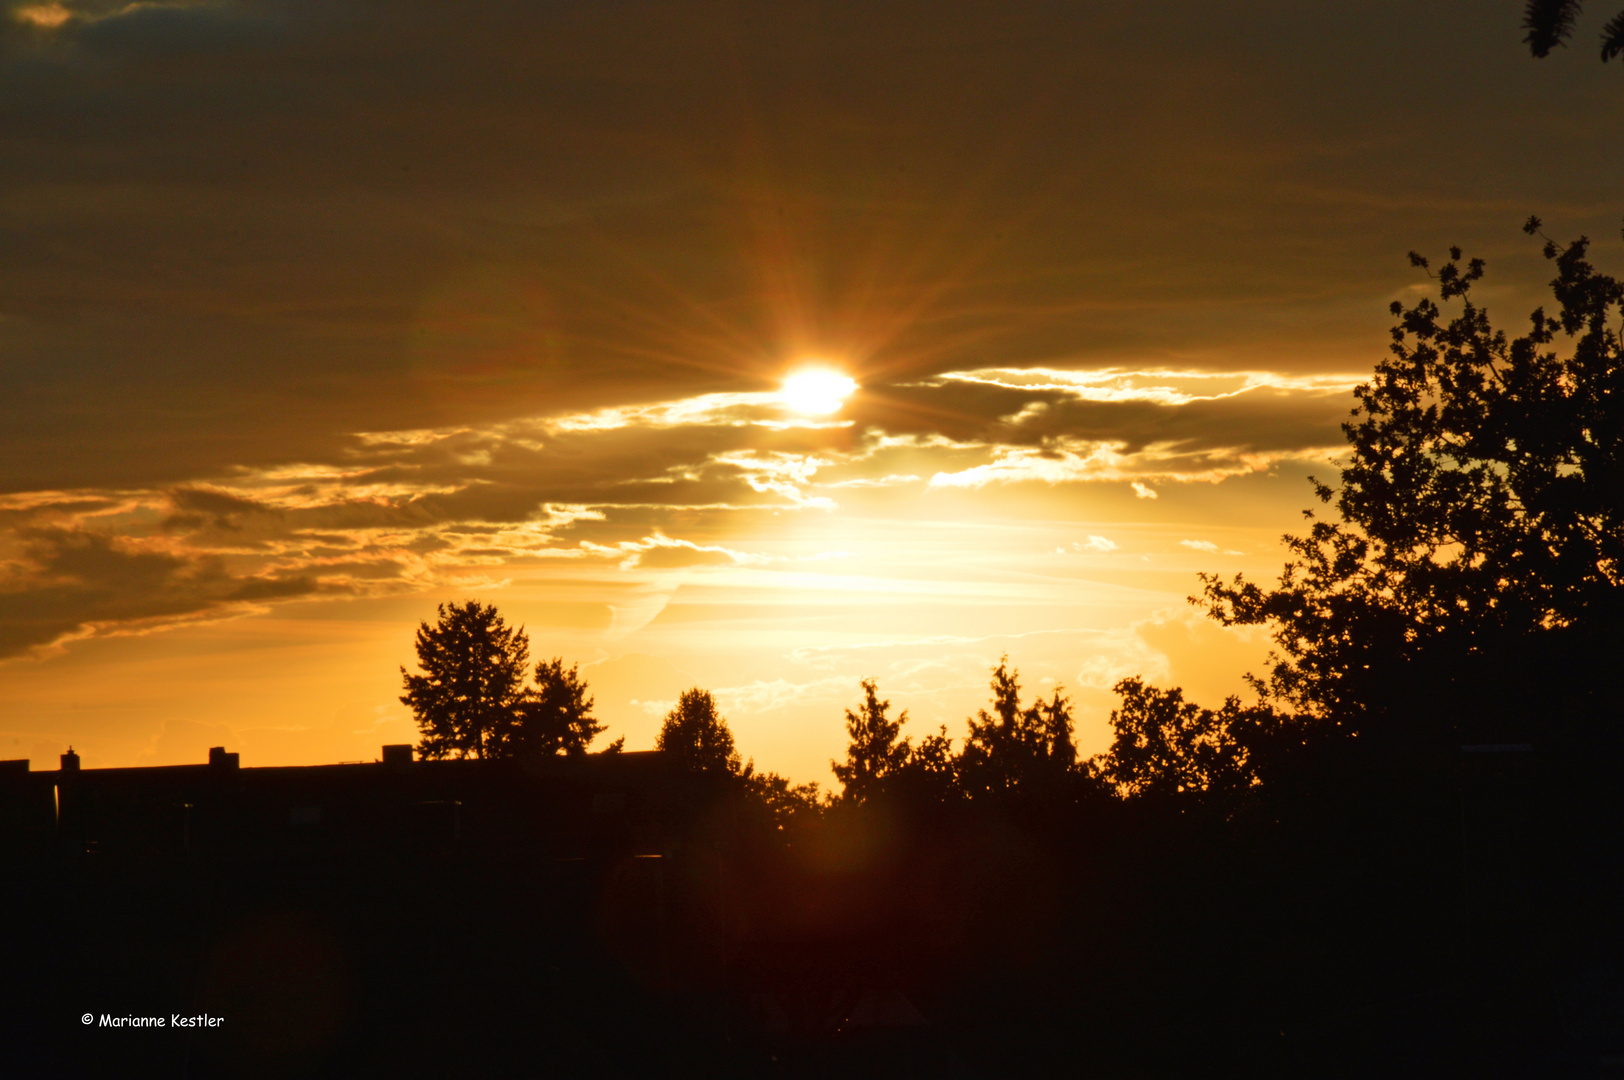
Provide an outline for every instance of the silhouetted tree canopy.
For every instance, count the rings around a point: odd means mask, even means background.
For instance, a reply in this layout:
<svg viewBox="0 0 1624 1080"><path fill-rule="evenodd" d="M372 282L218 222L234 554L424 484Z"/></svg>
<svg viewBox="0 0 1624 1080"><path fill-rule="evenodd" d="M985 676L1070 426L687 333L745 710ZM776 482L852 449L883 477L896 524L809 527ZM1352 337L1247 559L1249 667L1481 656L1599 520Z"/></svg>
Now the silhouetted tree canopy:
<svg viewBox="0 0 1624 1080"><path fill-rule="evenodd" d="M1122 699L1120 707L1109 718L1116 735L1110 749L1091 763L1094 772L1126 797L1163 797L1199 792L1219 796L1237 793L1251 786L1254 778L1236 727L1243 709L1233 696L1216 712L1185 700L1181 689L1160 690L1132 677L1119 682L1112 688Z"/></svg>
<svg viewBox="0 0 1624 1080"><path fill-rule="evenodd" d="M1070 704L1057 687L1052 698L1023 709L1020 704L1018 674L1003 657L992 673L993 713L982 709L968 721L968 735L957 765L958 780L970 798L1011 793L1041 785L1067 773L1075 763Z"/></svg>
<svg viewBox="0 0 1624 1080"><path fill-rule="evenodd" d="M1051 698L1022 707L1018 673L1004 656L992 673L992 713L984 709L968 720L968 734L962 750L956 754L945 726L915 744L899 734L908 714L889 719L890 701L880 699L874 679L863 680L864 699L858 710L844 712L849 739L846 762L831 762L832 770L843 785L842 802L860 804L881 796L917 806L989 799L1001 801L1051 797L1065 791L1072 780L1089 778L1077 765L1070 701L1057 686Z"/></svg>
<svg viewBox="0 0 1624 1080"><path fill-rule="evenodd" d="M939 804L957 801L963 794L958 781L959 760L953 749L946 727L941 725L938 734L928 735L909 747L909 754L900 767L887 778L886 789L907 801L922 804Z"/></svg>
<svg viewBox="0 0 1624 1080"><path fill-rule="evenodd" d="M1582 11L1582 0L1527 0L1522 27L1528 32L1524 39L1534 58L1544 58L1557 46L1565 44L1573 32L1577 18ZM1624 11L1620 11L1601 30L1601 58L1604 63L1624 51Z"/></svg>
<svg viewBox="0 0 1624 1080"><path fill-rule="evenodd" d="M1071 771L1077 763L1076 749L1073 734L1074 724L1070 699L1064 697L1061 689L1058 685L1049 701L1040 701L1035 705L1042 723L1044 739L1047 747L1047 768L1050 773L1065 773Z"/></svg>
<svg viewBox="0 0 1624 1080"><path fill-rule="evenodd" d="M774 829L782 831L794 825L803 818L814 818L827 806L816 782L796 784L776 772L755 772L753 763L745 766L743 777L746 797L771 823Z"/></svg>
<svg viewBox="0 0 1624 1080"><path fill-rule="evenodd" d="M1335 507L1339 521L1314 520L1308 535L1284 538L1293 555L1275 589L1205 574L1202 602L1225 625L1271 624L1277 651L1258 690L1287 709L1331 720L1353 733L1370 733L1396 717L1412 732L1419 716L1438 722L1442 737L1470 694L1492 708L1492 688L1520 667L1524 649L1538 636L1566 630L1578 638L1618 632L1624 576L1624 376L1619 335L1609 321L1624 302L1624 283L1594 271L1583 238L1564 247L1547 241L1544 255L1556 263L1556 317L1536 309L1528 333L1508 339L1470 295L1485 266L1454 249L1436 276L1441 302L1461 302L1451 318L1430 298L1407 309L1395 301L1392 353L1356 391L1358 406L1344 429L1352 449L1337 489L1315 482L1317 497Z"/></svg>
<svg viewBox="0 0 1624 1080"><path fill-rule="evenodd" d="M715 700L710 691L694 688L682 693L677 704L664 719L656 741L656 749L670 753L689 771L717 776L735 776L741 774L741 761L725 719L720 716Z"/></svg>
<svg viewBox="0 0 1624 1080"><path fill-rule="evenodd" d="M528 663L528 641L522 629L509 628L494 607L473 602L439 606L436 624L421 623L414 642L422 675L414 675L401 668L407 692L399 700L411 708L421 730L420 755L427 759L500 756L504 732L510 731L524 694L523 684Z"/></svg>
<svg viewBox="0 0 1624 1080"><path fill-rule="evenodd" d="M846 762L831 762L832 771L843 786L842 799L859 804L883 791L888 781L903 768L909 759L911 750L908 740L900 737L900 728L908 721L905 709L894 721L887 718L890 701L878 699L876 680L866 679L861 682L865 697L857 712L845 710L845 721L849 739Z"/></svg>
<svg viewBox="0 0 1624 1080"><path fill-rule="evenodd" d="M514 711L511 722L502 729L502 751L509 754L536 753L547 755L585 753L595 737L606 727L596 722L591 713L593 703L584 680L579 677L578 664L565 669L560 657L537 664L534 687L528 690Z"/></svg>
<svg viewBox="0 0 1624 1080"><path fill-rule="evenodd" d="M400 700L411 707L423 737L418 750L424 758L470 757L483 758L584 753L596 736L606 729L591 716L592 701L576 664L565 670L560 657L537 664L534 687L524 687L530 645L523 628L509 628L493 606L471 602L439 606L436 624L421 623L416 636L416 649L423 674L414 675L401 668L407 692ZM620 738L605 752L618 752L625 744Z"/></svg>

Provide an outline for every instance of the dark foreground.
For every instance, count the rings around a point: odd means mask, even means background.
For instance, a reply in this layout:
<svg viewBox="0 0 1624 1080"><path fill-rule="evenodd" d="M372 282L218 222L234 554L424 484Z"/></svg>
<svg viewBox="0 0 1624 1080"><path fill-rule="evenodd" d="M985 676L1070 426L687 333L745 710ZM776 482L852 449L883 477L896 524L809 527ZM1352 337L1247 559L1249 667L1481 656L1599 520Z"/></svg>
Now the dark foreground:
<svg viewBox="0 0 1624 1080"><path fill-rule="evenodd" d="M724 803L669 798L652 809L666 818L572 846L538 822L482 830L477 789L465 789L452 827L435 819L398 844L314 838L248 847L217 845L82 847L84 837L8 854L0 911L8 998L3 1073L18 1076L704 1076L709 1077L1612 1076L1624 1074L1624 912L1611 799L1558 796L1528 765L1494 762L1427 796L1382 785L1349 786L1288 822L1080 799L1025 806L840 810L784 831L763 830ZM103 1017L164 1017L164 1028L103 1027ZM1566 777L1564 790L1600 789L1603 777ZM171 1019L221 1017L219 1027L169 1027Z"/></svg>

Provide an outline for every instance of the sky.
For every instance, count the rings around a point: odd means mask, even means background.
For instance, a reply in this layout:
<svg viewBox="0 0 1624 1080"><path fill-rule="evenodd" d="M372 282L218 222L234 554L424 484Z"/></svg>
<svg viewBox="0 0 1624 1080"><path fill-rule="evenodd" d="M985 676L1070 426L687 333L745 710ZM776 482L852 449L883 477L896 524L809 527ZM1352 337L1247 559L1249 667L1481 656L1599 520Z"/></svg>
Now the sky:
<svg viewBox="0 0 1624 1080"><path fill-rule="evenodd" d="M961 736L1005 654L1028 692L1072 697L1082 752L1105 748L1114 683L1133 674L1215 706L1264 661L1267 639L1220 628L1187 601L1205 572L1274 580L1317 477L1334 480L1353 388L1385 353L1390 301L1414 302L1429 284L1404 256L1461 246L1490 264L1476 295L1502 325L1519 330L1552 273L1520 226L1534 212L1559 239L1588 235L1604 268L1624 262L1624 68L1598 62L1590 41L1610 11L1581 18L1573 46L1535 62L1521 43L1521 1L1392 3L722 2L11 2L0 25L0 755L50 769L71 743L87 768L196 762L223 744L249 766L368 760L417 732L400 694L416 628L443 604L477 598L527 630L533 656L579 664L611 737L645 750L683 688L713 690L746 758L826 787L864 677L910 719L904 733Z"/></svg>

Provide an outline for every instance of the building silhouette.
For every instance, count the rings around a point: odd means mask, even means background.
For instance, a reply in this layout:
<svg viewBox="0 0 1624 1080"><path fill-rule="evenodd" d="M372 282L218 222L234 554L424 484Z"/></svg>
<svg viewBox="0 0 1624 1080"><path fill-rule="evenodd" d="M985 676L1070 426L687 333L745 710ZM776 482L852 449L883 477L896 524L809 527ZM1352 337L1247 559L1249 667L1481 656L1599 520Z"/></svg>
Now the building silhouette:
<svg viewBox="0 0 1624 1080"><path fill-rule="evenodd" d="M481 849L518 848L556 858L598 858L658 854L668 840L668 810L676 778L666 755L656 751L509 760L416 761L410 745L388 745L375 762L273 767L241 767L238 753L212 747L207 764L85 769L70 747L57 770L32 771L28 760L0 761L0 843L12 854L53 852L61 856L132 860L208 855L243 857L289 851L336 854L356 850L421 850L461 845Z"/></svg>

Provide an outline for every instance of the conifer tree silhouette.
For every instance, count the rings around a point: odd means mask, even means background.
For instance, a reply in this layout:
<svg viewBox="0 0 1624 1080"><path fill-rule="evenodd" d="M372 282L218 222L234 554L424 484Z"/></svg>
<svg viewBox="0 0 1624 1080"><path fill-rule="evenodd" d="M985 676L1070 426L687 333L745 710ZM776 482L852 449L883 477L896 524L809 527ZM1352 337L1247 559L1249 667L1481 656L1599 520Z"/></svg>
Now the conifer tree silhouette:
<svg viewBox="0 0 1624 1080"><path fill-rule="evenodd" d="M887 718L890 701L878 699L876 681L872 678L862 680L864 699L857 712L845 710L845 723L849 738L846 762L831 762L831 769L843 787L841 799L848 802L861 803L884 792L888 782L909 760L911 748L907 739L900 737L900 729L907 721L906 709L894 721Z"/></svg>
<svg viewBox="0 0 1624 1080"><path fill-rule="evenodd" d="M593 700L587 693L587 683L580 677L578 663L565 670L561 658L539 662L535 672L535 685L527 691L500 732L502 753L511 754L573 755L585 753L595 737L607 728L592 717Z"/></svg>
<svg viewBox="0 0 1624 1080"><path fill-rule="evenodd" d="M733 736L711 693L698 687L682 692L677 705L666 715L656 741L656 749L669 753L689 771L714 776L736 776L742 773L741 759L735 747Z"/></svg>
<svg viewBox="0 0 1624 1080"><path fill-rule="evenodd" d="M439 605L436 624L421 623L414 644L423 674L415 675L400 668L407 692L399 699L411 708L421 731L420 755L428 759L501 756L504 731L511 729L524 696L523 686L528 662L528 640L522 628L509 628L494 607L470 600L464 604Z"/></svg>
<svg viewBox="0 0 1624 1080"><path fill-rule="evenodd" d="M1524 39L1534 58L1546 58L1552 49L1564 44L1570 38L1582 9L1582 0L1527 0L1522 27L1528 32ZM1620 11L1601 29L1601 61L1606 62L1624 51L1624 11Z"/></svg>

